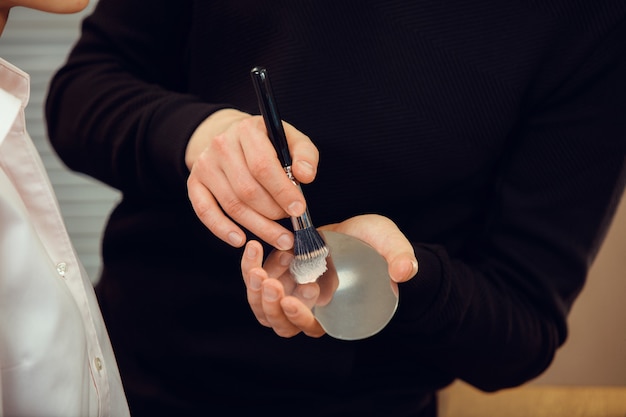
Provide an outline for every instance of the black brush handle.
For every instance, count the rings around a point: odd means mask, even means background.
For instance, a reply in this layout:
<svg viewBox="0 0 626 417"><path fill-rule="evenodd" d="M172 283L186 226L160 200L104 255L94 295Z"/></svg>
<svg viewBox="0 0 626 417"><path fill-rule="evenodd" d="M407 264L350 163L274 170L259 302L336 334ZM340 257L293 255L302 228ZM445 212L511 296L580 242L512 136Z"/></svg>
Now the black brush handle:
<svg viewBox="0 0 626 417"><path fill-rule="evenodd" d="M254 67L251 71L251 75L258 101L259 108L264 119L268 135L278 155L280 161L284 168L290 167L292 162L283 126L273 93L268 73L266 69L262 67Z"/></svg>

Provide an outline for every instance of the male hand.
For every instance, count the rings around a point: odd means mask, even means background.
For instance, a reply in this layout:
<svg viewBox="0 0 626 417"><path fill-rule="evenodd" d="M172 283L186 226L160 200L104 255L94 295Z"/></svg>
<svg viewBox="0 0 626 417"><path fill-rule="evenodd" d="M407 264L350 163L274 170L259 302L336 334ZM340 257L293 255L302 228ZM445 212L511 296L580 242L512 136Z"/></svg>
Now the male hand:
<svg viewBox="0 0 626 417"><path fill-rule="evenodd" d="M278 335L289 338L301 332L313 337L320 337L325 333L311 311L312 306L320 302L320 287L316 283L297 285L287 273L292 256L289 252L279 253L277 259L273 254L268 258L273 260L263 265L263 249L258 241L250 241L246 246L241 263L242 275L247 288L247 298L250 306L258 321L264 326L273 328ZM396 282L404 282L414 277L419 269L412 245L404 235L390 219L377 215L363 215L354 217L340 223L320 227L320 230L327 230L342 233L356 237L369 244L383 256L387 262L390 278Z"/></svg>
<svg viewBox="0 0 626 417"><path fill-rule="evenodd" d="M194 132L187 147L185 160L190 172L187 184L189 197L196 214L202 222L214 235L235 247L243 246L246 239L241 226L278 249L287 250L293 246L293 234L275 221L290 216L299 216L304 213L306 204L301 192L287 177L268 136L261 116L254 116L232 109L223 109L211 115ZM283 123L293 161L292 173L299 182L309 183L315 178L318 161L318 151L308 137L287 123Z"/></svg>

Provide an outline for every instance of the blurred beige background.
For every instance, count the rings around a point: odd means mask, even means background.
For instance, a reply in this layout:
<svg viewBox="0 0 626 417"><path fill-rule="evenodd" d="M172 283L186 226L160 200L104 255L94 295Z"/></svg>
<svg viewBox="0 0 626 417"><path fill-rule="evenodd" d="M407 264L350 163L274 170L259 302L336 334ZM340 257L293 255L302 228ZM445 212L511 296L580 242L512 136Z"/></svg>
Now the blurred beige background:
<svg viewBox="0 0 626 417"><path fill-rule="evenodd" d="M539 384L614 385L626 386L626 193L622 199L610 229L593 265L586 285L573 307L570 317L570 335L564 346L560 350L549 370L533 382Z"/></svg>
<svg viewBox="0 0 626 417"><path fill-rule="evenodd" d="M614 220L592 268L587 284L573 307L569 320L570 334L564 345L558 352L552 364L543 375L523 386L490 393L485 393L459 380L439 393L439 416L447 417L626 417L626 227L626 195L624 195Z"/></svg>

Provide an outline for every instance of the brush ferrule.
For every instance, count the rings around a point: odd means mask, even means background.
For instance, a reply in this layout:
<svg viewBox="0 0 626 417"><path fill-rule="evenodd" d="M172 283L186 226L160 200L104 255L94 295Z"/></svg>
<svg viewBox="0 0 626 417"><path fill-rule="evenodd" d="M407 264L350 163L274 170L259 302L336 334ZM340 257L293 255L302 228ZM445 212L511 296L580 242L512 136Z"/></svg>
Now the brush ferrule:
<svg viewBox="0 0 626 417"><path fill-rule="evenodd" d="M300 187L300 185L298 181L295 178L292 172L292 169L291 165L290 165L283 168L286 173L288 178L292 181L293 184L299 187Z"/></svg>
<svg viewBox="0 0 626 417"><path fill-rule="evenodd" d="M309 212L307 207L304 213L300 216L296 217L291 216L292 225L294 231L302 230L313 226L311 221ZM295 185L302 191L301 187L299 183L293 175L292 170L290 165L284 168L284 169L288 177L292 182Z"/></svg>
<svg viewBox="0 0 626 417"><path fill-rule="evenodd" d="M302 230L308 228L313 227L308 210L308 208L301 216L295 217L292 216L291 219L293 230L296 231Z"/></svg>

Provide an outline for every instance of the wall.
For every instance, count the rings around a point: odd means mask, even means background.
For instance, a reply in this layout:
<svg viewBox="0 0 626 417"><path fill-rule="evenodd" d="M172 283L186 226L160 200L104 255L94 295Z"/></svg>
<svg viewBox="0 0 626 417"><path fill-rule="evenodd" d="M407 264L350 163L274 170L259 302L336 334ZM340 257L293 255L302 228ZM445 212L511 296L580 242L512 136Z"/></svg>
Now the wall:
<svg viewBox="0 0 626 417"><path fill-rule="evenodd" d="M579 298L575 303L570 316L570 334L548 371L534 382L540 384L626 385L626 194L622 199L620 206L604 243L592 267L588 281Z"/></svg>

